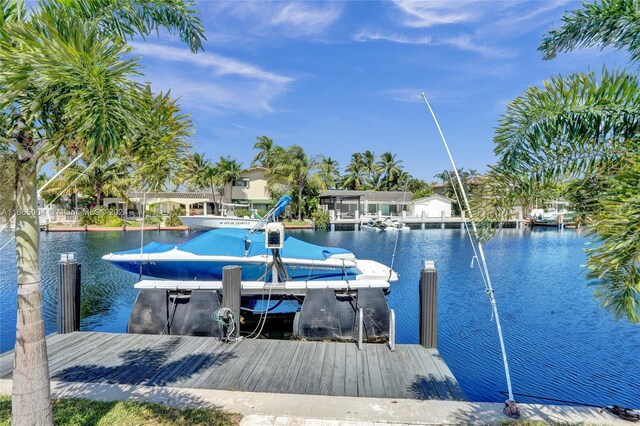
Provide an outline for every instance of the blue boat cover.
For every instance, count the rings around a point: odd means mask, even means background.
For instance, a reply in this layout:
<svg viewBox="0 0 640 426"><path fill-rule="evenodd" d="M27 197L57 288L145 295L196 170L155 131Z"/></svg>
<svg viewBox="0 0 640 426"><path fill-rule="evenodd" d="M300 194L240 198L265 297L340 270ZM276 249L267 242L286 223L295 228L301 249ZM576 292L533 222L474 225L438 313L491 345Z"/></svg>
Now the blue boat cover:
<svg viewBox="0 0 640 426"><path fill-rule="evenodd" d="M182 251L200 255L235 256L252 256L270 254L270 250L266 249L263 233L251 233L247 230L241 229L222 228L209 231L189 241L179 245L163 244L153 242L144 246L142 252L146 254L153 253L162 253L176 248ZM322 260L336 254L353 254L346 249L320 246L308 243L286 235L283 249L281 251L281 257L305 259ZM141 253L139 249L118 252L114 254L132 254Z"/></svg>

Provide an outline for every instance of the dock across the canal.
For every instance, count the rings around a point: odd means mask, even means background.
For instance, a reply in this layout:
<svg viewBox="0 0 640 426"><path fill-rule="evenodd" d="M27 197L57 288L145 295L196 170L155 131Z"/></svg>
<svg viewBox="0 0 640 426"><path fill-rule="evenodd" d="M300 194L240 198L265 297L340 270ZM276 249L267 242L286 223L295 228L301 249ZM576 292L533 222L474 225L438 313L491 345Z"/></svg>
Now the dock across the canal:
<svg viewBox="0 0 640 426"><path fill-rule="evenodd" d="M449 369L436 350L416 345L396 345L392 352L386 344L364 344L362 350L358 350L355 343L249 339L234 343L226 343L211 337L126 334L95 332L75 332L66 334L54 334L47 338L50 372L52 381L153 386L318 395L447 400L464 400L463 392ZM13 364L13 351L0 355L0 379L11 379Z"/></svg>

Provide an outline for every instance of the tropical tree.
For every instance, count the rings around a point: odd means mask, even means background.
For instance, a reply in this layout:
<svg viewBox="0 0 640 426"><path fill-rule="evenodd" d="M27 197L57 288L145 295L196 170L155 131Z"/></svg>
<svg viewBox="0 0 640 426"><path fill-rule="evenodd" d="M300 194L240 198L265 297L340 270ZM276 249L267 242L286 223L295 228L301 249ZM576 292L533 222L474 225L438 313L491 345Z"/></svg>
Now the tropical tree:
<svg viewBox="0 0 640 426"><path fill-rule="evenodd" d="M175 32L195 50L201 48L202 27L190 3L169 0L153 2L143 1L98 0L90 2L75 0L60 2L39 2L37 8L27 12L24 2L3 0L0 4L0 144L16 171L13 186L15 190L16 226L15 234L19 290L12 400L12 425L52 424L48 363L42 316L41 280L39 262L39 232L36 187L38 164L48 161L54 154L79 148L97 155L110 153L127 137L133 137L140 122L142 88L132 78L139 74L136 58L131 57L132 49L124 42L136 34L147 35L164 26Z"/></svg>
<svg viewBox="0 0 640 426"><path fill-rule="evenodd" d="M277 151L277 157L274 157L273 166L269 173L269 179L275 182L287 184L294 190L294 200L297 205L297 212L298 220L302 220L303 200L303 192L310 182L313 170L317 167L317 161L307 155L303 148L297 145L293 145L281 150Z"/></svg>
<svg viewBox="0 0 640 426"><path fill-rule="evenodd" d="M443 171L435 175L434 174L434 178L440 180L444 186L445 183L450 180L450 171L448 170L443 170Z"/></svg>
<svg viewBox="0 0 640 426"><path fill-rule="evenodd" d="M96 206L101 206L104 196L114 196L122 198L126 198L126 193L130 187L131 181L131 164L124 159L120 159L109 161L103 161L100 156L96 161L92 159L84 160L89 165L75 164L66 169L60 177L48 186L43 195L48 195L55 198L66 190L68 194L76 194L81 193L91 195Z"/></svg>
<svg viewBox="0 0 640 426"><path fill-rule="evenodd" d="M350 162L345 169L342 185L345 189L358 190L362 187L366 178L366 166L363 160L363 155L360 153L353 153Z"/></svg>
<svg viewBox="0 0 640 426"><path fill-rule="evenodd" d="M270 160L270 156L274 147L273 139L272 140L266 136L260 136L256 138L256 142L252 148L259 150L257 154L254 157L251 164L253 168L254 167L258 166L267 168L271 168Z"/></svg>
<svg viewBox="0 0 640 426"><path fill-rule="evenodd" d="M362 153L362 164L364 168L365 181L371 180L374 174L380 175L380 171L378 170L378 166L376 162L375 154L369 150L367 150Z"/></svg>
<svg viewBox="0 0 640 426"><path fill-rule="evenodd" d="M364 188L375 191L380 191L385 189L386 181L384 180L384 176L381 172L377 170L373 170L365 179L363 183Z"/></svg>
<svg viewBox="0 0 640 426"><path fill-rule="evenodd" d="M227 186L232 184L234 180L238 179L242 170L242 165L235 160L228 157L223 157L221 156L218 162L213 166L213 174L218 178L218 183L222 186L224 195L227 194L226 190ZM232 186L229 192L229 197L232 198Z"/></svg>
<svg viewBox="0 0 640 426"><path fill-rule="evenodd" d="M630 234L636 231L640 222L637 206L640 191L637 178L637 165L640 160L640 85L637 76L623 71L610 71L604 68L600 76L592 72L553 77L540 88L531 87L509 104L495 134L495 151L499 158L497 169L510 176L526 176L541 182L580 179L598 191L586 205L596 206L592 228L599 245L588 252L587 266L597 288L596 297L618 317L624 316L631 321L640 322L640 241ZM627 48L633 61L637 61L640 46L638 39L640 19L637 1L604 0L592 4L584 3L582 9L566 14L561 27L550 32L539 47L547 59L559 53L587 46L613 46L619 49Z"/></svg>
<svg viewBox="0 0 640 426"><path fill-rule="evenodd" d="M402 160L398 160L395 153L385 152L381 156L378 162L378 170L384 175L385 189L390 190L398 190L400 179L402 176L402 165L401 167Z"/></svg>
<svg viewBox="0 0 640 426"><path fill-rule="evenodd" d="M434 192L432 185L421 179L411 177L407 182L406 189L413 193L413 199L416 199L426 197L432 195Z"/></svg>
<svg viewBox="0 0 640 426"><path fill-rule="evenodd" d="M214 214L217 212L217 206L215 190L215 186L220 180L215 166L211 164L210 160L206 159L204 153L192 153L186 157L182 165L182 172L183 182L187 184L190 189L201 190L207 189L213 194Z"/></svg>
<svg viewBox="0 0 640 426"><path fill-rule="evenodd" d="M120 151L120 158L132 158L134 162L134 168L133 179L135 187L142 190L161 191L170 186L175 186L180 179L179 172L191 146L187 139L192 135L192 124L187 114L182 114L175 100L170 97L170 93L154 95L148 85L144 88L140 113L141 119L140 124L135 135L124 143L123 147Z"/></svg>
<svg viewBox="0 0 640 426"><path fill-rule="evenodd" d="M317 171L314 176L318 183L320 189L335 189L341 179L340 175L338 162L330 157L321 156L317 164Z"/></svg>

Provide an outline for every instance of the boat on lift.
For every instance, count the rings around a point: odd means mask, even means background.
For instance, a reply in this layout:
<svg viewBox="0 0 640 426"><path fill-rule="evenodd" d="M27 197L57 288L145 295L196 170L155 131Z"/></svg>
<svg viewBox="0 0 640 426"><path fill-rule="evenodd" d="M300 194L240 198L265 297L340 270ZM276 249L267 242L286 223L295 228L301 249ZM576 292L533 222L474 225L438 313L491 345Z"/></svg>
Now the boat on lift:
<svg viewBox="0 0 640 426"><path fill-rule="evenodd" d="M215 229L207 232L187 242L178 245L153 242L136 249L106 254L101 258L124 270L145 276L159 279L180 280L221 280L223 267L229 265L242 265L242 279L250 281L270 281L274 262L281 260L286 272L288 280L346 280L381 279L389 281L397 281L397 274L388 267L375 261L359 259L351 252L345 249L319 246L302 241L290 236L285 236L283 246L278 255L280 259L275 258L271 250L265 248L265 235L261 232L252 232L240 229Z"/></svg>
<svg viewBox="0 0 640 426"><path fill-rule="evenodd" d="M408 231L411 229L407 225L401 222L396 219L387 218L382 222L386 225L384 230L387 231Z"/></svg>
<svg viewBox="0 0 640 426"><path fill-rule="evenodd" d="M407 225L401 222L396 219L387 218L383 220L377 219L372 219L362 225L362 229L370 229L378 231L409 231L410 229Z"/></svg>
<svg viewBox="0 0 640 426"><path fill-rule="evenodd" d="M546 209L537 208L532 210L529 215L530 222L532 226L557 226L560 224L568 225L573 223L575 219L575 212L567 210L568 203L565 201L559 200L561 201L556 200L547 204L551 206Z"/></svg>
<svg viewBox="0 0 640 426"><path fill-rule="evenodd" d="M390 282L399 280L397 274L389 267L375 261L359 259L350 251L340 248L318 246L285 235L283 223L268 221L276 218L290 201L289 196L283 196L272 210L251 230L237 229L213 229L179 245L151 243L136 249L107 254L102 258L122 269L151 279L140 279L134 286L139 292L128 322L127 331L131 333L170 334L228 337L221 324L238 316L239 312L229 315L230 309L221 305L225 296L224 271L225 266L241 266L241 275L238 291L243 318L259 318L260 334L268 313L286 316L293 321L291 335L310 340L355 340L359 334L374 341L388 335L391 318L385 295L389 292Z"/></svg>

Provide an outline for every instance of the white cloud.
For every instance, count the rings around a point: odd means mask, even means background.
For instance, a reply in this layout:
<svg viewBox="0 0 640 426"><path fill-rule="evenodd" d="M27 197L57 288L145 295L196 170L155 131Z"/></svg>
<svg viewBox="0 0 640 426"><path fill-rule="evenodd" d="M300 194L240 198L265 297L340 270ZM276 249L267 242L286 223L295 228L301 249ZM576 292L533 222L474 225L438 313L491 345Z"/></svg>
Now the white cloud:
<svg viewBox="0 0 640 426"><path fill-rule="evenodd" d="M273 102L286 91L284 87L263 82L249 81L236 82L225 80L215 82L207 81L199 81L187 78L172 71L154 73L149 73L144 76L144 80L150 82L154 91L166 91L170 90L173 97L177 98L185 111L197 110L218 116L227 115L231 113L240 112L258 115L274 112Z"/></svg>
<svg viewBox="0 0 640 426"><path fill-rule="evenodd" d="M429 37L409 37L404 35L393 33L386 33L367 30L362 30L353 36L353 40L362 42L371 41L378 41L382 40L405 44L421 44L425 45L432 44L432 39Z"/></svg>
<svg viewBox="0 0 640 426"><path fill-rule="evenodd" d="M287 29L289 33L304 34L316 34L324 31L335 21L341 16L341 10L336 3L332 3L326 6L317 7L312 3L288 3L286 4L277 4L273 6L271 18L269 21L271 25Z"/></svg>
<svg viewBox="0 0 640 426"><path fill-rule="evenodd" d="M505 49L501 49L480 43L471 36L467 34L442 39L433 44L448 45L453 46L462 50L478 53L484 56L491 57L501 57L512 56L512 53Z"/></svg>
<svg viewBox="0 0 640 426"><path fill-rule="evenodd" d="M557 1L534 2L536 7L527 13L515 15L510 17L510 22L513 24L517 24L528 21L532 20L548 12L553 11L569 3L569 0L555 0Z"/></svg>
<svg viewBox="0 0 640 426"><path fill-rule="evenodd" d="M404 16L403 25L415 28L423 28L437 25L463 23L477 20L481 14L481 10L479 7L479 2L467 1L420 1L394 0L395 6L400 9Z"/></svg>
<svg viewBox="0 0 640 426"><path fill-rule="evenodd" d="M210 18L215 18L215 27L225 33L232 32L243 38L248 34L271 38L281 36L292 38L310 36L316 36L323 33L342 16L343 5L339 3L257 1L237 1L233 2L214 2L204 5Z"/></svg>
<svg viewBox="0 0 640 426"><path fill-rule="evenodd" d="M136 52L142 55L168 61L175 61L183 63L187 62L196 66L210 68L219 76L230 75L235 75L247 78L265 81L278 84L285 84L291 82L292 78L265 71L253 65L212 53L207 52L194 54L187 49L148 43L134 43L130 44L135 48Z"/></svg>
<svg viewBox="0 0 640 426"><path fill-rule="evenodd" d="M396 33L389 33L367 30L362 30L351 37L355 41L363 42L372 41L387 41L404 44L442 46L451 46L466 51L477 53L487 57L500 57L513 56L507 49L501 49L484 44L474 39L471 35L465 34L453 37L438 38L426 37L412 37Z"/></svg>
<svg viewBox="0 0 640 426"><path fill-rule="evenodd" d="M384 92L385 97L386 97L393 101L413 103L420 102L422 101L422 95L421 97L422 90L415 88L417 89L391 89Z"/></svg>

